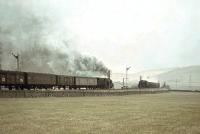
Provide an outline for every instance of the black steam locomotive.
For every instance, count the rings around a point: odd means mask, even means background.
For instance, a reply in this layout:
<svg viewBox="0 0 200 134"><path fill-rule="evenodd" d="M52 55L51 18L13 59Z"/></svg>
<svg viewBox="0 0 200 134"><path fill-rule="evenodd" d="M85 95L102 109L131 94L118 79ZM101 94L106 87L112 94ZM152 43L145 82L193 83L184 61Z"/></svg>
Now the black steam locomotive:
<svg viewBox="0 0 200 134"><path fill-rule="evenodd" d="M56 87L58 88L69 89L79 89L83 88L88 89L105 89L112 88L113 86L112 80L108 79L108 78L88 77L69 76L65 75L46 74L44 73L25 72L11 71L0 70L0 87L2 87L2 86L10 89L11 91L13 88L17 90L19 89L23 90L24 89L47 89L52 88L52 89Z"/></svg>
<svg viewBox="0 0 200 134"><path fill-rule="evenodd" d="M145 80L140 80L138 86L138 88L160 88L160 83L150 82L149 82Z"/></svg>

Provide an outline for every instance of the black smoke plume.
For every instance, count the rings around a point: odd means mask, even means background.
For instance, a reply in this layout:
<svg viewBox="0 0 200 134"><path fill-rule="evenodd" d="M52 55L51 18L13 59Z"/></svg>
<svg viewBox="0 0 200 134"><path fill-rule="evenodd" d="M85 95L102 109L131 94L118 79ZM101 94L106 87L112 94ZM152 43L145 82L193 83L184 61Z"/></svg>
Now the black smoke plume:
<svg viewBox="0 0 200 134"><path fill-rule="evenodd" d="M19 54L20 63L20 67L21 71L28 71L35 72L50 73L72 75L91 76L95 76L106 75L108 70L103 63L99 61L94 57L85 56L76 51L71 48L74 47L65 40L58 40L59 43L52 45L49 40L49 36L55 40L53 35L49 29L51 26L51 21L46 17L37 16L27 9L25 9L18 4L14 4L7 2L0 2L0 56L0 68L8 70L16 70L16 59L10 54L12 53ZM63 48L55 47L59 45Z"/></svg>

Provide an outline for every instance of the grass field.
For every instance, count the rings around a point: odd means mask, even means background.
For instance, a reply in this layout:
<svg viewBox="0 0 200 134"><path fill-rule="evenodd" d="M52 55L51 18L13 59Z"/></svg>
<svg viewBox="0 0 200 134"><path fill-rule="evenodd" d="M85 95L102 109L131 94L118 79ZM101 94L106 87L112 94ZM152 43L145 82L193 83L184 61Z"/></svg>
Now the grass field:
<svg viewBox="0 0 200 134"><path fill-rule="evenodd" d="M121 96L97 97L64 97L58 98L54 97L44 98L0 98L0 134L33 134L38 133L45 134L64 133L62 134L77 133L85 133L122 134L126 133L137 134L150 134L148 133L157 134L200 134L200 93L193 93L172 92L168 93L154 94Z"/></svg>

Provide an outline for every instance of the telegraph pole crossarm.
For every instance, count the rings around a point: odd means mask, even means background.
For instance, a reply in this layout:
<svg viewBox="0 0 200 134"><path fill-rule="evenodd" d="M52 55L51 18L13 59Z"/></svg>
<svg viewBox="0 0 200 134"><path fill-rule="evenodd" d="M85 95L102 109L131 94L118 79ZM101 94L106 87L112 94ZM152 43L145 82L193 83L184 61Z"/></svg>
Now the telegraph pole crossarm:
<svg viewBox="0 0 200 134"><path fill-rule="evenodd" d="M17 71L20 71L19 64L19 54L14 54L13 52L11 53L17 61Z"/></svg>

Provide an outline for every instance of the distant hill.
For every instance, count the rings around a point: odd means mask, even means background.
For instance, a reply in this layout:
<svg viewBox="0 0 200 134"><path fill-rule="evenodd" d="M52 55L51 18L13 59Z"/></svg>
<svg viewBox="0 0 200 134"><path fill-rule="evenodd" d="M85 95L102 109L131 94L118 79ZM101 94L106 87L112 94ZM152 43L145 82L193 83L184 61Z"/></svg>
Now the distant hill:
<svg viewBox="0 0 200 134"><path fill-rule="evenodd" d="M190 89L194 90L196 89L200 89L200 66L190 66L188 67L176 68L168 72L163 73L158 75L157 78L158 79L162 82L164 82L164 81L168 84L169 84L171 88L176 89Z"/></svg>
<svg viewBox="0 0 200 134"><path fill-rule="evenodd" d="M173 89L189 89L193 90L200 89L200 65L198 65L194 66L183 67L173 68L159 69L143 71L138 73L130 74L128 74L128 85L129 87L133 86L133 87L137 86L138 80L139 82L139 77L142 76L142 79L149 80L147 81L158 82L158 80L161 84L161 85L165 82ZM115 86L116 88L120 88L121 87L123 78L125 78L125 74L119 73L114 73L112 76L113 81L115 82Z"/></svg>

